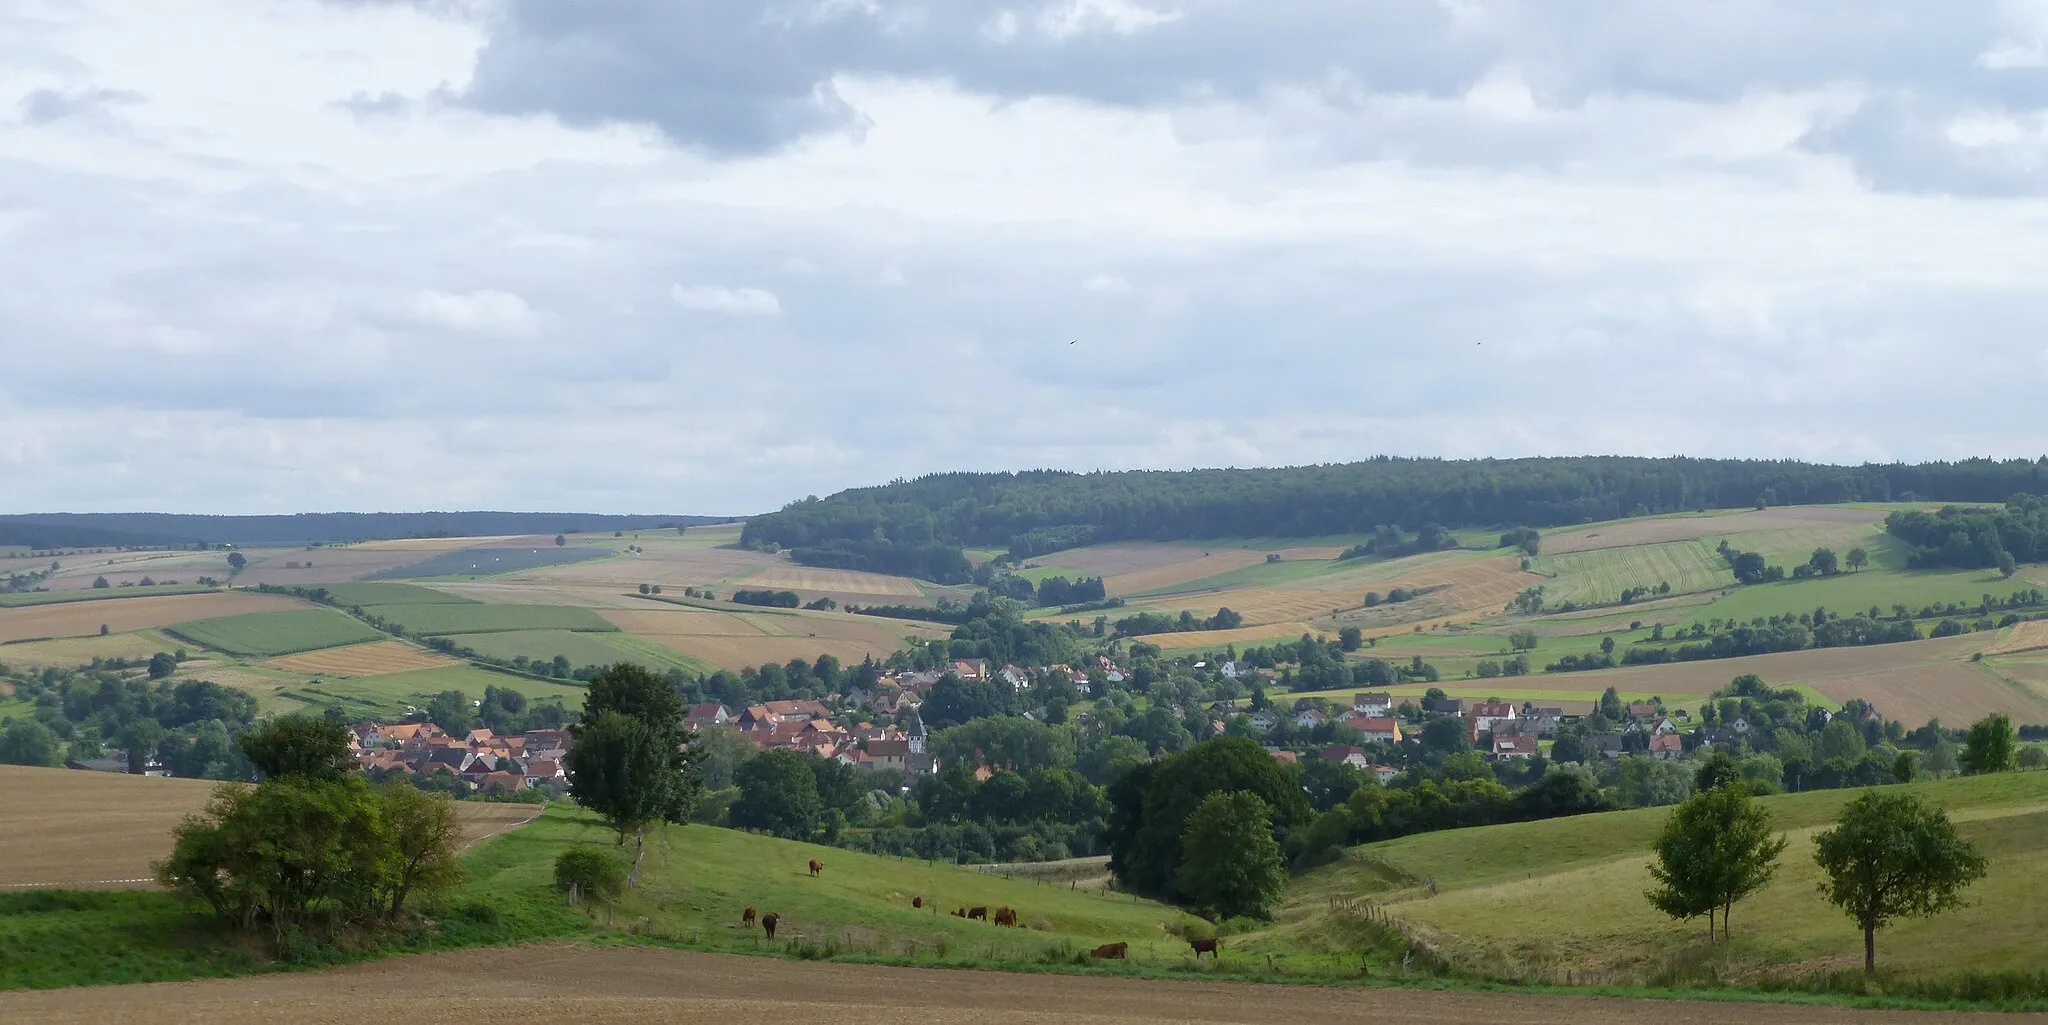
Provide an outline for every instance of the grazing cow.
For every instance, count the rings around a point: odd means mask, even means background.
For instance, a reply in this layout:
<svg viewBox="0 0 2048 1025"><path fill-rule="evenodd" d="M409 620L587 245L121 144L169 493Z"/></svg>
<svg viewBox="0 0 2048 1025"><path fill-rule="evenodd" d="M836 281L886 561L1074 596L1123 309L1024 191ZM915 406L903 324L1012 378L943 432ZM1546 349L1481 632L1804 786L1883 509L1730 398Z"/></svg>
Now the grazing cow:
<svg viewBox="0 0 2048 1025"><path fill-rule="evenodd" d="M808 864L809 874L813 877L818 877L824 867L823 863L816 859L811 859Z"/></svg>
<svg viewBox="0 0 2048 1025"><path fill-rule="evenodd" d="M1213 938L1188 941L1197 960L1203 952L1209 953L1212 957L1220 959L1221 939Z"/></svg>
<svg viewBox="0 0 2048 1025"><path fill-rule="evenodd" d="M994 923L999 926L1016 927L1018 923L1017 912L1013 909L1006 906L997 908L994 914Z"/></svg>
<svg viewBox="0 0 2048 1025"><path fill-rule="evenodd" d="M771 912L761 917L760 921L765 932L767 939L773 940L779 920L780 915Z"/></svg>
<svg viewBox="0 0 2048 1025"><path fill-rule="evenodd" d="M1128 942L1118 942L1099 946L1093 951L1091 956L1101 959L1126 959L1128 952Z"/></svg>
<svg viewBox="0 0 2048 1025"><path fill-rule="evenodd" d="M757 922L758 914L756 907L750 905L743 910L742 919L743 925L750 928Z"/></svg>
<svg viewBox="0 0 2048 1025"><path fill-rule="evenodd" d="M968 909L965 917L971 920L981 920L986 921L988 917L988 908L985 906L976 906Z"/></svg>
<svg viewBox="0 0 2048 1025"><path fill-rule="evenodd" d="M968 917L968 910L964 907L956 909L957 910L951 914L956 917L960 917L964 919Z"/></svg>
<svg viewBox="0 0 2048 1025"><path fill-rule="evenodd" d="M921 909L924 905L924 899L920 896L913 896L912 905L915 908Z"/></svg>

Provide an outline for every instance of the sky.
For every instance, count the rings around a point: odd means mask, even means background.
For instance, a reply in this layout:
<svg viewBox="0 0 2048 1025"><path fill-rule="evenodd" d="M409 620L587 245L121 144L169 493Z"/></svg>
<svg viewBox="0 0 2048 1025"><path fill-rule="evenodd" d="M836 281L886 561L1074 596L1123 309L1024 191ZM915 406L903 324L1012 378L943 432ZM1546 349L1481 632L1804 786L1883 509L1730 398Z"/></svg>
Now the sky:
<svg viewBox="0 0 2048 1025"><path fill-rule="evenodd" d="M1177 468L1339 462L1386 454L1462 457L1602 453L1872 460L2041 455L2048 439L2048 0L685 0L0 0L0 512L147 510L218 513L485 508L739 515L842 489L943 470Z"/></svg>

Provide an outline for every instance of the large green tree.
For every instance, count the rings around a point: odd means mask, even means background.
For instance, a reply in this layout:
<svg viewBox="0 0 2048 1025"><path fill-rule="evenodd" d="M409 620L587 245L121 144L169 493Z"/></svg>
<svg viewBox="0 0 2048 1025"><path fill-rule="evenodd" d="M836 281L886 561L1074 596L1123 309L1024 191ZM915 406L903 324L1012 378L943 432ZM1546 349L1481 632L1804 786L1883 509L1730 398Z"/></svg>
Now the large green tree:
<svg viewBox="0 0 2048 1025"><path fill-rule="evenodd" d="M1177 888L1191 904L1218 919L1239 916L1266 917L1286 886L1286 877L1279 845L1273 838L1270 811L1258 795L1245 791L1210 794L1189 818L1181 837L1182 858L1176 877Z"/></svg>
<svg viewBox="0 0 2048 1025"><path fill-rule="evenodd" d="M1111 785L1108 794L1112 807L1104 837L1111 852L1111 870L1124 885L1136 892L1165 897L1178 897L1176 878L1182 859L1181 843L1189 818L1212 793L1249 791L1266 804L1276 838L1314 817L1294 770L1279 763L1251 739L1221 738L1197 744L1184 753L1130 770Z"/></svg>
<svg viewBox="0 0 2048 1025"><path fill-rule="evenodd" d="M1847 806L1836 826L1815 837L1815 859L1827 878L1819 885L1823 895L1853 919L1864 932L1865 972L1875 974L1875 931L1899 917L1927 917L1961 904L1961 890L1987 873L1985 860L1972 844L1961 838L1944 812L1911 795L1870 791Z"/></svg>
<svg viewBox="0 0 2048 1025"><path fill-rule="evenodd" d="M8 726L0 735L0 764L53 767L63 763L63 746L57 735L41 722L34 719L21 719Z"/></svg>
<svg viewBox="0 0 2048 1025"><path fill-rule="evenodd" d="M743 828L756 829L786 838L808 840L816 834L823 808L815 775L805 755L789 750L777 749L763 752L740 766L734 774L741 795L731 808L731 824Z"/></svg>
<svg viewBox="0 0 2048 1025"><path fill-rule="evenodd" d="M279 779L290 776L329 781L340 780L354 770L355 764L349 753L347 725L336 720L299 716L284 716L263 721L240 735L238 741L249 760L264 779Z"/></svg>
<svg viewBox="0 0 2048 1025"><path fill-rule="evenodd" d="M1769 813L1752 800L1746 786L1729 780L1694 794L1675 809L1653 846L1657 859L1650 872L1660 885L1646 894L1653 906L1679 920L1706 914L1712 943L1715 912L1720 911L1722 936L1729 935L1728 916L1734 904L1759 890L1775 876L1777 860L1788 842L1782 835L1773 835Z"/></svg>
<svg viewBox="0 0 2048 1025"><path fill-rule="evenodd" d="M1974 774L2011 771L2017 767L2017 733L2009 716L1998 712L1971 725L1959 760L1965 774Z"/></svg>
<svg viewBox="0 0 2048 1025"><path fill-rule="evenodd" d="M564 761L570 789L577 802L601 815L617 834L618 844L632 838L636 847L628 882L637 885L648 830L663 823L684 823L702 785L688 743L682 700L672 685L639 665L621 663L605 668L590 680L581 724L572 727L576 741Z"/></svg>

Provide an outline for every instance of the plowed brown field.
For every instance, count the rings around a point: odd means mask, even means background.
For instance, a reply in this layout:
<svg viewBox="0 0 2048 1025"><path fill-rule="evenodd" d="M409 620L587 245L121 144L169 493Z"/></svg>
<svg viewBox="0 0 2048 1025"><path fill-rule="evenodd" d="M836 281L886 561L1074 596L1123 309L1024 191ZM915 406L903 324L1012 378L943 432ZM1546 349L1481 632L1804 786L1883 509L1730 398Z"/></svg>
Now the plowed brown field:
<svg viewBox="0 0 2048 1025"><path fill-rule="evenodd" d="M1150 1025L1183 1022L1307 1025L1350 1025L1362 1021L1431 1025L1633 1025L1647 1020L1672 1025L1798 1025L1835 1020L1863 1025L1931 1025L1983 1021L2037 1025L2048 1016L1848 1010L1771 1004L1629 1000L1590 997L1050 976L822 963L629 947L589 948L554 944L415 956L329 970L235 979L0 994L0 1019L51 1025L96 1025L135 1018L164 1023L354 1025L367 1021L402 1021L412 1025L466 1025L479 1021L575 1022L579 1025L840 1025L850 1018L881 1022L914 1021L930 1025Z"/></svg>
<svg viewBox="0 0 2048 1025"><path fill-rule="evenodd" d="M1545 555L1697 539L1716 535L1845 524L1878 523L1888 514L1880 510L1841 507L1809 506L1789 507L1727 515L1652 518L1605 525L1581 531L1560 531L1544 537L1541 546Z"/></svg>
<svg viewBox="0 0 2048 1025"><path fill-rule="evenodd" d="M2000 711L2023 723L2048 722L2048 703L2019 690L1980 667L1963 660L1928 665L1895 667L1865 673L1834 676L1811 681L1813 687L1837 702L1859 697L1871 703L1886 717L1913 726L1938 718L1949 723L1969 723Z"/></svg>
<svg viewBox="0 0 2048 1025"><path fill-rule="evenodd" d="M394 640L373 642L298 654L271 659L264 664L270 667L315 675L345 677L374 676L458 664L457 660Z"/></svg>
<svg viewBox="0 0 2048 1025"><path fill-rule="evenodd" d="M217 783L201 780L155 778L122 774L0 765L0 890L45 886L105 889L150 885L150 863L168 854L171 829L187 815L202 809ZM539 812L537 806L459 802L456 807L470 843L523 823ZM1 1011L0 1020L14 1020Z"/></svg>
<svg viewBox="0 0 2048 1025"><path fill-rule="evenodd" d="M48 637L52 638L97 635L104 624L112 634L149 629L205 618L306 607L304 602L286 596L237 591L233 592L126 598L0 609L0 642L25 638Z"/></svg>

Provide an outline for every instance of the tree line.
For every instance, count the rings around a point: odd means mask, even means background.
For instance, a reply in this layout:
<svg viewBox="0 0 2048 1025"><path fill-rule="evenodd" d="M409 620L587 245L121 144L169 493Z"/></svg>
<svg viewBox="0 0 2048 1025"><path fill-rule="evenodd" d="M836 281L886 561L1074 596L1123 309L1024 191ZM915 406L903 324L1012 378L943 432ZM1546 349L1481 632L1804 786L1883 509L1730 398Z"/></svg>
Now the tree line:
<svg viewBox="0 0 2048 1025"><path fill-rule="evenodd" d="M1886 532L1914 547L1908 564L1913 567L1997 568L2004 576L2011 577L2020 563L2048 561L2048 503L2030 493L2013 494L2002 508L1948 506L1932 513L1915 510L1891 513L1886 520Z"/></svg>

